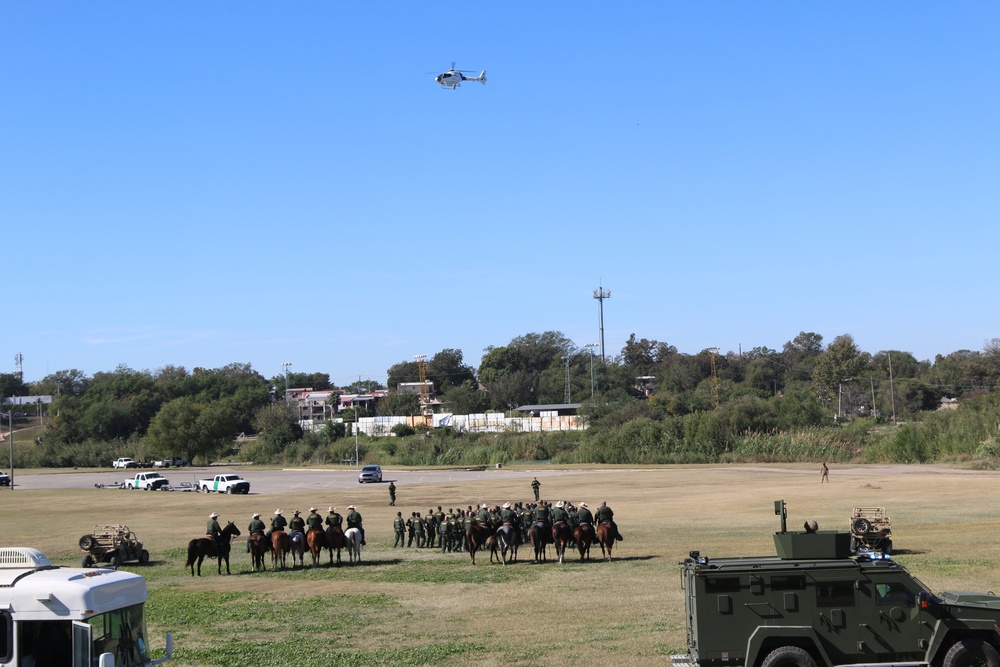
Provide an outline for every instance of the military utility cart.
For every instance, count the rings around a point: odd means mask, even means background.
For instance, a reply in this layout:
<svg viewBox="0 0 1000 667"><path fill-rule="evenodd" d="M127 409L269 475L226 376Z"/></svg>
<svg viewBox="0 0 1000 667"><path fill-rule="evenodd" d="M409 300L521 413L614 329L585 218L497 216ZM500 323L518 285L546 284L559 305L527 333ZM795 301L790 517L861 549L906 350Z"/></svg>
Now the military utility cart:
<svg viewBox="0 0 1000 667"><path fill-rule="evenodd" d="M137 562L145 565L149 560L149 552L144 549L142 544L130 530L124 525L109 524L95 526L92 533L82 536L79 541L80 548L88 553L82 557L82 567L93 567L101 563L106 563L112 568L116 568L120 565L127 562Z"/></svg>
<svg viewBox="0 0 1000 667"><path fill-rule="evenodd" d="M819 531L813 522L807 522L805 532L787 532L784 501L775 501L775 512L781 515L781 532L774 535L777 556L717 558L694 551L681 563L687 627L687 654L670 656L676 667L817 667L891 665L895 667L997 667L1000 663L1000 598L992 594L944 592L937 596L904 568L879 551L868 551L851 556L852 533L844 531Z"/></svg>
<svg viewBox="0 0 1000 667"><path fill-rule="evenodd" d="M852 551L858 551L862 549L875 550L890 553L892 549L892 541L891 522L883 507L855 507L850 521L850 529L852 540Z"/></svg>

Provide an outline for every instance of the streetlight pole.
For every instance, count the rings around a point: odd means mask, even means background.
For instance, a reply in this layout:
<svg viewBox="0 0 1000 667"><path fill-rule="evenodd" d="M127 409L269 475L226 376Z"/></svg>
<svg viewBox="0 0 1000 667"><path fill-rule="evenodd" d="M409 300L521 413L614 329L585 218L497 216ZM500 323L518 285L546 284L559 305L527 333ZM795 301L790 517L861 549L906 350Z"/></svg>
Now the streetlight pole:
<svg viewBox="0 0 1000 667"><path fill-rule="evenodd" d="M14 451L13 428L13 404L11 404L10 410L7 414L9 426L9 434L8 439L9 443L10 471L9 475L10 479L10 489L14 490ZM2 431L2 410L0 410L0 431Z"/></svg>

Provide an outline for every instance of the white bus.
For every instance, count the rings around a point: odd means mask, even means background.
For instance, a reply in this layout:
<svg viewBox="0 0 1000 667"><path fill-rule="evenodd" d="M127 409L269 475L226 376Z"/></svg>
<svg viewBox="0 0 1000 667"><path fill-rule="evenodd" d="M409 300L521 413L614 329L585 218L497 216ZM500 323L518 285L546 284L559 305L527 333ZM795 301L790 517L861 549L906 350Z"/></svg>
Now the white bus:
<svg viewBox="0 0 1000 667"><path fill-rule="evenodd" d="M166 635L166 657L154 661L150 657L144 610L147 593L144 579L140 575L109 569L84 569L53 566L47 557L36 549L2 547L0 551L0 665L14 667L139 667L155 665L170 659L172 652L172 636Z"/></svg>

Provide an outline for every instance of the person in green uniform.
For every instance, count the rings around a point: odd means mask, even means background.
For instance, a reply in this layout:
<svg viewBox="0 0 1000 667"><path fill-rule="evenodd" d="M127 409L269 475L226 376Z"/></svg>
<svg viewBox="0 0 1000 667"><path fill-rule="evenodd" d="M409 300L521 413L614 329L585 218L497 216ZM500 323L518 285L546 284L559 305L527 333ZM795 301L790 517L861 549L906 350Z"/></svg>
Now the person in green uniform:
<svg viewBox="0 0 1000 667"><path fill-rule="evenodd" d="M426 539L425 546L428 548L434 548L435 544L435 539L437 534L436 523L434 516L433 509L430 507L424 517Z"/></svg>
<svg viewBox="0 0 1000 667"><path fill-rule="evenodd" d="M508 501L502 505L500 516L500 520L504 523L513 526L517 526L517 516L515 510L511 508L511 503Z"/></svg>
<svg viewBox="0 0 1000 667"><path fill-rule="evenodd" d="M254 513L251 521L248 526L247 552L250 552L250 544L254 533L259 533L263 535L266 529L266 526L260 518L260 512Z"/></svg>
<svg viewBox="0 0 1000 667"><path fill-rule="evenodd" d="M490 512L487 503L482 503L478 512L476 516L476 522L483 525L489 525L490 519Z"/></svg>
<svg viewBox="0 0 1000 667"><path fill-rule="evenodd" d="M598 524L603 523L610 523L615 533L617 541L622 541L623 538L618 530L617 526L613 519L614 514L611 508L607 507L606 502L603 500L600 506L595 513L595 518Z"/></svg>
<svg viewBox="0 0 1000 667"><path fill-rule="evenodd" d="M536 503L540 500L540 482L535 477L530 485L532 489L534 494L534 499Z"/></svg>
<svg viewBox="0 0 1000 667"><path fill-rule="evenodd" d="M594 521L594 518L586 502L580 501L577 513L577 523L581 524L585 523L593 525Z"/></svg>
<svg viewBox="0 0 1000 667"><path fill-rule="evenodd" d="M271 536L274 531L284 531L288 523L286 519L283 516L283 510L279 509L275 510L274 517L271 522L271 528L264 536L270 541Z"/></svg>
<svg viewBox="0 0 1000 667"><path fill-rule="evenodd" d="M318 513L317 508L314 506L310 508L310 514L305 521L306 525L309 530L322 530L323 526L323 518Z"/></svg>
<svg viewBox="0 0 1000 667"><path fill-rule="evenodd" d="M289 533L300 532L304 533L305 526L305 522L300 515L301 514L300 510L293 510L293 517L288 524Z"/></svg>
<svg viewBox="0 0 1000 667"><path fill-rule="evenodd" d="M414 515L414 528L417 546L417 548L423 548L425 545L425 531L426 525L420 513L416 512Z"/></svg>
<svg viewBox="0 0 1000 667"><path fill-rule="evenodd" d="M335 527L342 528L343 519L341 515L337 512L337 508L333 507L329 507L329 515L325 518L325 523L329 530Z"/></svg>
<svg viewBox="0 0 1000 667"><path fill-rule="evenodd" d="M209 517L206 527L206 536L217 542L219 537L221 536L222 530L220 525L217 519L219 515L217 512L212 512Z"/></svg>
<svg viewBox="0 0 1000 667"><path fill-rule="evenodd" d="M405 544L406 528L406 524L402 517L401 512L397 512L396 518L394 519L393 526L395 537L393 548L399 547L403 547Z"/></svg>
<svg viewBox="0 0 1000 667"><path fill-rule="evenodd" d="M388 488L390 499L390 506L395 506L396 500L396 487L392 481L390 481Z"/></svg>
<svg viewBox="0 0 1000 667"><path fill-rule="evenodd" d="M553 525L561 521L568 524L569 520L569 515L565 508L565 502L560 500L556 504L555 508L552 509L550 516Z"/></svg>
<svg viewBox="0 0 1000 667"><path fill-rule="evenodd" d="M348 529L353 528L357 528L361 534L361 544L362 546L366 545L365 535L365 531L362 524L363 518L353 505L349 505L348 508L349 512L346 518Z"/></svg>
<svg viewBox="0 0 1000 667"><path fill-rule="evenodd" d="M407 519L406 524L408 541L406 546L409 548L412 547L416 534L416 512L411 512L411 517Z"/></svg>

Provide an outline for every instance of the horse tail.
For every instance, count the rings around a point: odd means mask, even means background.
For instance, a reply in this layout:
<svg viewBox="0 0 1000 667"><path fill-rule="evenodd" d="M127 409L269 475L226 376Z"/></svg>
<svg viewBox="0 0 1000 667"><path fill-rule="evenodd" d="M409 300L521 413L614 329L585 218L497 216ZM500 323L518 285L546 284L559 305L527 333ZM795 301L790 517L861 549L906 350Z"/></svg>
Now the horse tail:
<svg viewBox="0 0 1000 667"><path fill-rule="evenodd" d="M188 545L188 554L186 563L185 568L193 566L197 559L197 547L198 539L192 539Z"/></svg>

